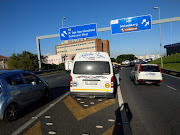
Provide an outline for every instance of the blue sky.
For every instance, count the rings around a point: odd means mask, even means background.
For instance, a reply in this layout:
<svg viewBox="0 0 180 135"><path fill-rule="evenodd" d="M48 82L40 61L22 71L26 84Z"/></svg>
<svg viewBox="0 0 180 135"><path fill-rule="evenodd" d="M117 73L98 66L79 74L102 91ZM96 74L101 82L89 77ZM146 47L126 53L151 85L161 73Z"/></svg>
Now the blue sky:
<svg viewBox="0 0 180 135"><path fill-rule="evenodd" d="M153 7L158 6L161 10L161 19L171 18L176 17L180 17L180 0L109 0L0 0L0 55L7 56L7 57L12 55L12 53L22 53L22 51L29 51L32 53L37 53L36 40L36 36L39 36L55 34L59 34L59 30L62 26L61 18L65 16L66 18L64 21L64 27L87 24L92 23L97 23L97 28L110 27L110 22L111 20L143 15L152 14L152 20L158 20L158 10L154 10ZM115 35L111 35L111 31L102 32L98 33L98 38L102 39L106 39L110 41L110 47L111 57L115 57L121 54L133 54L137 55L156 54L160 54L160 46L159 25L153 25L152 30L146 31L128 33ZM162 44L163 46L168 44L180 42L180 21L176 22L168 23L161 25L162 29ZM41 54L55 54L55 45L61 42L58 38L54 38L50 39L44 39L40 41L41 45ZM172 25L172 41L171 38L171 23ZM164 53L166 51L163 49Z"/></svg>

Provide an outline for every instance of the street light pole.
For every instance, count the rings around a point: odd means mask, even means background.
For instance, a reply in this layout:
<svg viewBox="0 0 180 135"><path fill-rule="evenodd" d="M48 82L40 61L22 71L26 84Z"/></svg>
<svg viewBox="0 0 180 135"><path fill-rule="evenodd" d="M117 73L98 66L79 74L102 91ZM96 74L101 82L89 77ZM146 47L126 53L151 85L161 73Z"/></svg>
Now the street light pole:
<svg viewBox="0 0 180 135"><path fill-rule="evenodd" d="M161 68L163 68L163 64L162 53L162 49L161 36L161 24L159 24L160 38L160 51L161 55L160 53L161 57ZM154 9L158 9L159 13L159 21L160 19L160 7L154 7Z"/></svg>
<svg viewBox="0 0 180 135"><path fill-rule="evenodd" d="M64 64L65 62L66 53L65 50L65 42L64 45L64 50L65 54L64 59ZM63 27L63 19L66 19L66 17L63 17L62 20L62 29Z"/></svg>

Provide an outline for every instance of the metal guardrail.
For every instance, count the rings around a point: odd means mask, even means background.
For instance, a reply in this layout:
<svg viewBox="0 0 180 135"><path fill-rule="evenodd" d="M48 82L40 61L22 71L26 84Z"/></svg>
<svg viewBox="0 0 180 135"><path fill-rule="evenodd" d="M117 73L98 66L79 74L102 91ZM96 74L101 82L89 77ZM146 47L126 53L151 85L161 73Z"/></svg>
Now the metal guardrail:
<svg viewBox="0 0 180 135"><path fill-rule="evenodd" d="M31 71L35 74L37 74L48 73L54 71L56 71L65 70L62 68L60 69L53 69L47 70L35 71Z"/></svg>
<svg viewBox="0 0 180 135"><path fill-rule="evenodd" d="M167 69L161 69L163 73L168 73L166 74L172 73L176 73L179 78L180 76L180 72L179 71L175 71Z"/></svg>

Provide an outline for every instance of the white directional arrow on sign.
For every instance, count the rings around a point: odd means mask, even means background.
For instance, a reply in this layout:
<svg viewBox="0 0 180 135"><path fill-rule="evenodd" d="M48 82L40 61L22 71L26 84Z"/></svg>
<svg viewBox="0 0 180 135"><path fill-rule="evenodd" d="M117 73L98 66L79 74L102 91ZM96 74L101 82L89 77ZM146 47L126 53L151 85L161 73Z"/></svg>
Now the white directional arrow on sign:
<svg viewBox="0 0 180 135"><path fill-rule="evenodd" d="M141 24L145 23L146 22L146 18L145 20L144 18Z"/></svg>
<svg viewBox="0 0 180 135"><path fill-rule="evenodd" d="M149 20L147 23L146 21L145 28L148 24L149 26Z"/></svg>

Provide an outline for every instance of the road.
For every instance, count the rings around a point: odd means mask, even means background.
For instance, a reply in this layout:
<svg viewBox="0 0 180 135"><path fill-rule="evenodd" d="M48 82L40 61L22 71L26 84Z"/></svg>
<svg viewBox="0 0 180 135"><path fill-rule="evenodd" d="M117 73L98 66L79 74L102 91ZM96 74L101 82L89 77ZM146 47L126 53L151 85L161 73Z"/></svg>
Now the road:
<svg viewBox="0 0 180 135"><path fill-rule="evenodd" d="M15 134L24 135L36 134L41 135L53 133L58 134L64 135L71 134L107 135L112 134L122 134L122 124L121 119L122 119L118 101L118 96L114 99L99 98L95 99L83 98L75 98L69 95L69 73L64 72L56 74L42 76L42 78L48 81L50 89L50 97L48 101L44 103L39 101L28 107L21 113L21 117L16 121L11 123L0 121L0 134L5 135ZM120 88L124 102L125 108L127 112L128 119L130 123L131 129L133 134L138 135L157 135L161 134L166 135L179 135L180 133L179 126L180 128L180 79L172 77L167 75L163 75L163 81L160 86L152 85L134 85L130 78L130 67L124 67L120 72Z"/></svg>
<svg viewBox="0 0 180 135"><path fill-rule="evenodd" d="M150 135L179 135L180 133L180 82L180 78L175 78L165 74L163 74L163 81L161 85L160 86L152 85L134 85L132 81L130 79L130 67L125 67L127 68L123 68L120 74L121 78L120 85L124 102L127 103L131 112L130 123L132 131L133 134L138 135L145 135L143 134Z"/></svg>

